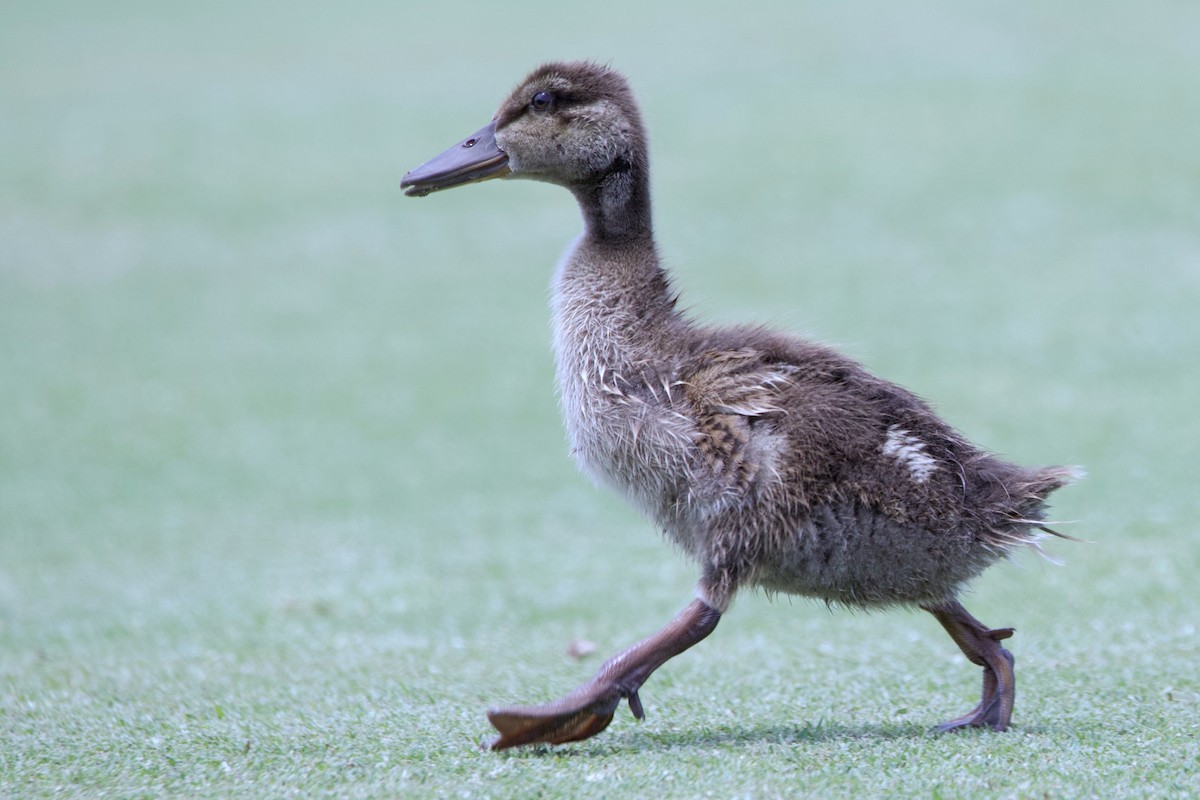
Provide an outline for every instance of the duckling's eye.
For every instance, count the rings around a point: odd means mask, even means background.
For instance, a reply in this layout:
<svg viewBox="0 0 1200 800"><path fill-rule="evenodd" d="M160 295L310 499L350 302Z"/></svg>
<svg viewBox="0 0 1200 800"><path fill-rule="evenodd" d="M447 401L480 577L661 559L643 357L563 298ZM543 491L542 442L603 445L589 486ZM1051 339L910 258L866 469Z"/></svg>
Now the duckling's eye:
<svg viewBox="0 0 1200 800"><path fill-rule="evenodd" d="M545 91L540 91L532 97L530 104L534 110L542 111L547 109L554 103L554 96L551 92Z"/></svg>

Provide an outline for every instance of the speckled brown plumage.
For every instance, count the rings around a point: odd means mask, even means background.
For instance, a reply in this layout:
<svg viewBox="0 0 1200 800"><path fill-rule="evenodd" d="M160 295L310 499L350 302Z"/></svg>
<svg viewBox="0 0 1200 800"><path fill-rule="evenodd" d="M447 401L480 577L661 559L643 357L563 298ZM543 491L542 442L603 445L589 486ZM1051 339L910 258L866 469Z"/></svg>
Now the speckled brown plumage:
<svg viewBox="0 0 1200 800"><path fill-rule="evenodd" d="M603 731L622 697L642 716L638 689L655 667L709 634L739 589L751 586L855 607L920 606L932 613L984 674L984 694L976 710L943 726L1007 727L1014 699L1012 655L998 644L1012 629L989 629L966 612L956 599L961 587L1016 546L1037 545L1047 496L1075 476L1070 468L1019 468L975 447L916 397L827 347L757 327L701 327L681 314L653 241L646 137L633 96L621 75L597 64L547 64L531 74L505 99L490 126L405 176L408 192L417 195L493 177L523 177L562 185L576 195L586 228L564 256L553 278L552 301L558 389L572 452L588 475L620 492L653 519L700 567L698 598L669 626L607 662L593 680L553 704L498 709L488 715L501 734L492 747L571 741Z"/></svg>

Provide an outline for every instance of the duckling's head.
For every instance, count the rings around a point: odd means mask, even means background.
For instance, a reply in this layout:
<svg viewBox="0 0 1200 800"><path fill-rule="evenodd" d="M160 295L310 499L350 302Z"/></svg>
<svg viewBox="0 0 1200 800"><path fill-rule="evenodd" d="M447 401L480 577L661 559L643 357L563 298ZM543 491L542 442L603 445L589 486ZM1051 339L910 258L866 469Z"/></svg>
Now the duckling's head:
<svg viewBox="0 0 1200 800"><path fill-rule="evenodd" d="M546 63L526 77L501 104L491 123L475 134L406 174L402 182L407 195L420 196L459 185L501 177L526 178L566 186L580 197L598 190L603 183L627 190L619 193L629 198L633 184L646 181L647 159L644 129L630 88L622 75L604 66L589 62Z"/></svg>

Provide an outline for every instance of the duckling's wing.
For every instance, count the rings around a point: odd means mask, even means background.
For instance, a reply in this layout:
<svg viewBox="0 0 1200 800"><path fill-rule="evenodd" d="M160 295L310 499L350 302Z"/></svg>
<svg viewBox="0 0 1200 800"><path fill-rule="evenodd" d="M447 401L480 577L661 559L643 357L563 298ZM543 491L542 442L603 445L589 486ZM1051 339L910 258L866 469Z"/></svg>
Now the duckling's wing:
<svg viewBox="0 0 1200 800"><path fill-rule="evenodd" d="M707 351L698 361L698 367L684 379L685 395L695 427L695 443L709 469L727 487L744 487L754 480L762 466L761 459L756 458L752 444L754 426L761 420L785 416L785 393L792 383L789 365L767 363L760 352L751 347L733 350Z"/></svg>
<svg viewBox="0 0 1200 800"><path fill-rule="evenodd" d="M735 350L708 350L699 358L697 367L684 381L690 401L698 408L711 413L756 417L776 416L785 413L781 395L781 391L792 384L789 365L767 363L764 354L753 348L742 348Z"/></svg>

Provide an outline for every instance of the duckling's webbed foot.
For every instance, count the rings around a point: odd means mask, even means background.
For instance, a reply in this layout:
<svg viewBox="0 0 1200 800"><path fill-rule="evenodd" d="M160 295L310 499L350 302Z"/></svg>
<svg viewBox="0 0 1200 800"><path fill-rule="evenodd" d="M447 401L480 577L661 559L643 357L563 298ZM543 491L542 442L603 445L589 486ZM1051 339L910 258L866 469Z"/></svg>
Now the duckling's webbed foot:
<svg viewBox="0 0 1200 800"><path fill-rule="evenodd" d="M665 628L608 660L593 679L557 701L539 706L519 706L488 710L488 719L501 734L487 744L493 750L536 744L559 744L586 739L603 731L611 721L622 698L627 699L632 713L639 720L646 716L637 691L655 669L704 638L716 627L721 613L698 598L688 606Z"/></svg>
<svg viewBox="0 0 1200 800"><path fill-rule="evenodd" d="M578 691L553 703L540 706L521 706L488 710L488 719L501 734L488 742L488 747L493 750L540 743L559 744L585 739L604 731L613 717L621 696L614 693L602 692L596 697L577 697ZM586 685L580 689L592 687Z"/></svg>
<svg viewBox="0 0 1200 800"><path fill-rule="evenodd" d="M938 725L938 730L944 732L966 727L989 727L997 731L1003 731L1009 726L1015 698L1014 656L998 643L1014 634L1013 628L990 629L972 616L955 600L935 606L921 606L938 620L971 662L983 668L983 684L980 704L969 713Z"/></svg>

